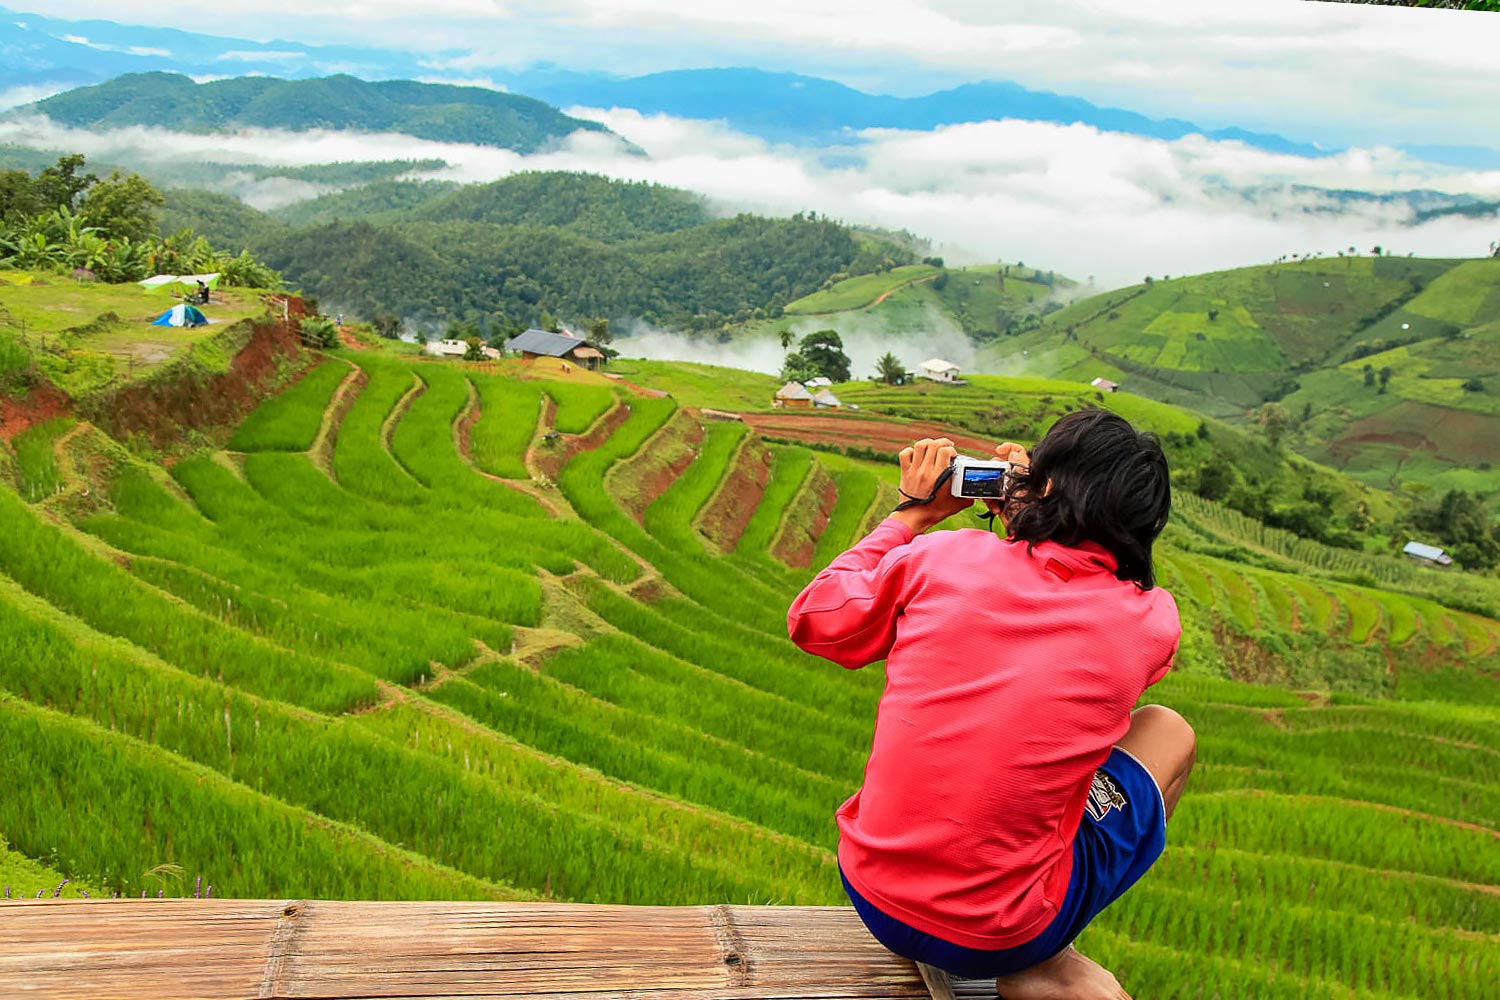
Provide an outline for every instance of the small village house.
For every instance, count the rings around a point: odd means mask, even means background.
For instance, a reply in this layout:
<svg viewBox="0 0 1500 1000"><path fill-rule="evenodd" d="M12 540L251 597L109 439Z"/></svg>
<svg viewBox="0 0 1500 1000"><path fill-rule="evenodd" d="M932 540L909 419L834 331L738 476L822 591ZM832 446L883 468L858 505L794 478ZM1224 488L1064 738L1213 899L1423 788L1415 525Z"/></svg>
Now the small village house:
<svg viewBox="0 0 1500 1000"><path fill-rule="evenodd" d="M813 396L813 404L815 408L829 408L831 409L842 408L843 404L833 392L827 388L823 388Z"/></svg>
<svg viewBox="0 0 1500 1000"><path fill-rule="evenodd" d="M961 384L962 380L959 377L960 370L959 366L943 359L933 358L920 363L918 375L923 378L946 384Z"/></svg>
<svg viewBox="0 0 1500 1000"><path fill-rule="evenodd" d="M813 407L814 398L812 393L802 384L796 381L788 381L775 395L772 402L774 407L809 409Z"/></svg>
<svg viewBox="0 0 1500 1000"><path fill-rule="evenodd" d="M443 339L428 344L426 348L427 353L443 357L456 358L463 358L467 351L467 344L464 340L448 339Z"/></svg>
<svg viewBox="0 0 1500 1000"><path fill-rule="evenodd" d="M1102 377L1097 377L1090 381L1090 385L1102 392L1114 393L1119 387L1118 383L1112 381Z"/></svg>
<svg viewBox="0 0 1500 1000"><path fill-rule="evenodd" d="M605 359L604 354L581 338L569 333L554 333L532 328L508 340L505 345L507 350L520 353L523 360L533 360L540 357L552 357L572 362L590 371L598 371Z"/></svg>
<svg viewBox="0 0 1500 1000"><path fill-rule="evenodd" d="M1409 541L1403 549L1404 554L1416 561L1430 565L1447 566L1452 563L1452 558L1441 548L1413 541Z"/></svg>

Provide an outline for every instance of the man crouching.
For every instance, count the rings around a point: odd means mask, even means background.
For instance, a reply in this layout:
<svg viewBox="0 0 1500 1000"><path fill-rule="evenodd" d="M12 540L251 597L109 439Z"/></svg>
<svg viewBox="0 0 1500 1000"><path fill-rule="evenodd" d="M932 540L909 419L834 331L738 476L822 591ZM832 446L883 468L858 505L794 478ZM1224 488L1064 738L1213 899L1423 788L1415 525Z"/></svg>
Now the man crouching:
<svg viewBox="0 0 1500 1000"><path fill-rule="evenodd" d="M791 605L789 633L800 647L852 670L885 658L887 675L863 786L838 811L840 868L850 900L873 935L892 952L966 978L995 978L1005 1000L1117 1000L1128 997L1112 974L1070 946L1091 919L1144 875L1164 849L1166 827L1195 759L1195 733L1179 714L1160 706L1132 707L1169 670L1181 632L1175 601L1153 581L1152 544L1166 523L1171 500L1167 463L1157 441L1110 412L1091 409L1061 417L1029 457L1020 445L1002 444L995 452L1013 465L997 497L983 501L1008 529L1005 538L978 529L923 533L973 503L948 487L946 473L957 453L948 439L923 440L900 452L901 491L908 501L813 580Z"/></svg>

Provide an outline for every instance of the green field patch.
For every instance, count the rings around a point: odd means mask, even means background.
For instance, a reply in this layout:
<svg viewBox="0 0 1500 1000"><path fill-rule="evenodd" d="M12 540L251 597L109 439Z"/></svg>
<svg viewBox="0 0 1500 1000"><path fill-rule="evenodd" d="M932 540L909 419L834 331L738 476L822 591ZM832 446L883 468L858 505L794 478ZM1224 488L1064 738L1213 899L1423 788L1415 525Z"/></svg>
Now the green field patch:
<svg viewBox="0 0 1500 1000"><path fill-rule="evenodd" d="M615 396L606 386L567 383L555 380L549 380L542 383L542 389L558 405L553 421L554 429L564 434L583 434L615 404Z"/></svg>
<svg viewBox="0 0 1500 1000"><path fill-rule="evenodd" d="M1359 590L1344 586L1335 586L1330 588L1340 602L1348 611L1348 640L1354 643L1363 643L1369 641L1376 629L1381 625L1385 618L1380 604L1366 596Z"/></svg>
<svg viewBox="0 0 1500 1000"><path fill-rule="evenodd" d="M1500 287L1500 260L1481 259L1462 262L1431 281L1422 293L1405 306L1409 311L1461 327L1474 326L1500 318L1500 297L1495 294Z"/></svg>
<svg viewBox="0 0 1500 1000"><path fill-rule="evenodd" d="M472 379L480 399L480 418L469 430L472 458L481 470L503 478L528 479L530 475L524 464L524 452L536 432L542 405L542 395L536 383L493 377L478 376Z"/></svg>
<svg viewBox="0 0 1500 1000"><path fill-rule="evenodd" d="M884 273L862 275L846 279L825 290L817 292L788 304L783 311L792 315L824 314L863 308L873 305L880 296L914 281L935 276L939 269L928 265L909 265L895 268Z"/></svg>
<svg viewBox="0 0 1500 1000"><path fill-rule="evenodd" d="M324 415L337 388L350 373L350 369L342 364L325 362L311 369L288 388L262 402L236 429L229 442L229 448L238 451L281 451L304 452L310 449L323 421Z"/></svg>
<svg viewBox="0 0 1500 1000"><path fill-rule="evenodd" d="M58 439L74 426L74 419L64 417L41 422L16 436L13 442L18 493L29 502L35 503L54 495L62 490L64 483L57 463L56 444Z"/></svg>

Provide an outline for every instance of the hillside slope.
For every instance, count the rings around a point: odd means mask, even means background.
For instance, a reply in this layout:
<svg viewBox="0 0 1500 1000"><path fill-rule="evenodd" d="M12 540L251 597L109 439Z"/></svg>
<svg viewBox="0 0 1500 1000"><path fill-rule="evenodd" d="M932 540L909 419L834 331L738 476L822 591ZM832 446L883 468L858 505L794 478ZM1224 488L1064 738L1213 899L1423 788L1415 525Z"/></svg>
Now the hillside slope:
<svg viewBox="0 0 1500 1000"><path fill-rule="evenodd" d="M1500 459L1500 380L1494 377L1500 306L1500 259L1444 260L1345 256L1155 281L1085 298L1045 317L1037 329L1002 339L983 351L981 365L988 370L1032 373L1084 381L1100 376L1120 382L1128 391L1237 420L1268 400L1279 400L1298 420L1287 440L1295 449L1386 489L1415 479L1435 490L1452 487L1495 489L1500 479L1492 470Z"/></svg>
<svg viewBox="0 0 1500 1000"><path fill-rule="evenodd" d="M209 876L218 895L408 898L545 898L643 903L840 902L832 811L857 785L883 676L879 666L848 673L797 652L784 637L784 609L802 583L890 507L892 467L761 440L741 422L706 421L675 403L550 365L425 363L363 350L330 357L240 425L224 449L183 453L167 467L126 452L93 428L0 448L0 471L13 482L49 460L61 487L36 504L0 487L0 746L27 786L0 800L0 831L13 849L127 894L143 889L141 873L166 860ZM1153 693L1199 725L1200 763L1158 868L1089 932L1082 946L1168 997L1200 997L1207 981L1224 995L1480 996L1499 971L1500 871L1492 862L1500 778L1500 622L1418 594L1449 578L1404 567L1383 587L1349 582L1319 554L1247 535L1222 511L1186 502L1158 566L1185 615L1178 670ZM870 420L827 418L858 433Z"/></svg>

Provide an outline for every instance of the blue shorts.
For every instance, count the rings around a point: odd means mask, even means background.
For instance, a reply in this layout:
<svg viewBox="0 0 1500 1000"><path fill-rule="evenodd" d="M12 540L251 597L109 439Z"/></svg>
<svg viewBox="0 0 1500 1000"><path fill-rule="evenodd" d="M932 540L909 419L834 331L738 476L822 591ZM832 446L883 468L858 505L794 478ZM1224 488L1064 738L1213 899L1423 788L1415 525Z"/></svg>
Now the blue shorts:
<svg viewBox="0 0 1500 1000"><path fill-rule="evenodd" d="M1116 746L1093 778L1090 795L1073 847L1073 866L1068 886L1055 918L1033 941L1003 950L984 950L961 947L914 928L881 912L843 879L846 892L865 925L883 946L902 957L929 964L965 979L995 978L1018 972L1047 960L1068 946L1099 913L1141 878L1164 850L1166 818L1163 798L1149 771L1130 754Z"/></svg>

